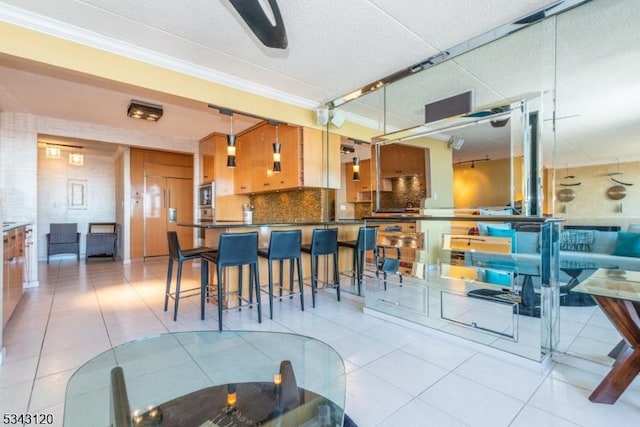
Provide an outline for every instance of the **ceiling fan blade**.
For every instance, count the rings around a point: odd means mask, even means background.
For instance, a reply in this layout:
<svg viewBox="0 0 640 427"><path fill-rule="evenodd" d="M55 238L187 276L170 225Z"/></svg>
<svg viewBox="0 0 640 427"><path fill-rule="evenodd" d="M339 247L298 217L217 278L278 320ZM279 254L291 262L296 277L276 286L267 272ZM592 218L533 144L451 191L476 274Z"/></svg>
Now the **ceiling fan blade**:
<svg viewBox="0 0 640 427"><path fill-rule="evenodd" d="M286 49L288 45L287 35L282 17L278 6L276 0L268 0L269 5L275 19L275 25L272 24L262 8L258 0L230 0L231 4L252 31L264 45L271 48Z"/></svg>

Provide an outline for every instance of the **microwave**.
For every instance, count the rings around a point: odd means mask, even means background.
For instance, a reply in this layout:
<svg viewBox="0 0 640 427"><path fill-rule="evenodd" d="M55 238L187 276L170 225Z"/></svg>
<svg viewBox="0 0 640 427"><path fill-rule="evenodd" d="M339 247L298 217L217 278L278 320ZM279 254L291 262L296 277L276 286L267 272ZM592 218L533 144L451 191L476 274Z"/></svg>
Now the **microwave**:
<svg viewBox="0 0 640 427"><path fill-rule="evenodd" d="M215 208L215 182L207 182L209 183L204 183L199 186L198 199L198 203L200 208Z"/></svg>

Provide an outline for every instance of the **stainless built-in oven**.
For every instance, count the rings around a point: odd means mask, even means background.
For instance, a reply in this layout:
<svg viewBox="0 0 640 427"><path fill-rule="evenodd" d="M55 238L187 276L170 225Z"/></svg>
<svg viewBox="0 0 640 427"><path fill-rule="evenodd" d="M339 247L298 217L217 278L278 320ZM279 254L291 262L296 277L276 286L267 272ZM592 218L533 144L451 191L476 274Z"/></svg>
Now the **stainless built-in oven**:
<svg viewBox="0 0 640 427"><path fill-rule="evenodd" d="M215 218L215 182L207 182L209 183L204 183L199 186L199 191L198 195L199 205L198 219L205 222L209 221L213 221Z"/></svg>

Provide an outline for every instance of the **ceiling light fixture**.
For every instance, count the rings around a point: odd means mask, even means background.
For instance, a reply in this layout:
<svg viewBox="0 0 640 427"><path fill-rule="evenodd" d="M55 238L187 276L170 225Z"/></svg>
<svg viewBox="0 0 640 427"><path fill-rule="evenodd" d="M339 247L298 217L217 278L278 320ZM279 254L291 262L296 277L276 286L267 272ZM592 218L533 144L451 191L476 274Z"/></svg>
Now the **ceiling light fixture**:
<svg viewBox="0 0 640 427"><path fill-rule="evenodd" d="M149 121L158 121L162 117L163 113L163 108L161 105L157 105L143 102L142 101L132 100L127 110L127 115L132 118L141 119Z"/></svg>
<svg viewBox="0 0 640 427"><path fill-rule="evenodd" d="M49 158L55 159L59 159L61 154L60 148L56 146L51 146L47 145L46 150L46 157Z"/></svg>
<svg viewBox="0 0 640 427"><path fill-rule="evenodd" d="M341 144L340 149L341 154L347 154L354 153L355 151L355 147L349 145L343 144Z"/></svg>
<svg viewBox="0 0 640 427"><path fill-rule="evenodd" d="M69 164L75 166L82 166L84 162L84 158L82 154L77 152L73 152L69 154Z"/></svg>
<svg viewBox="0 0 640 427"><path fill-rule="evenodd" d="M464 143L464 139L455 136L451 136L448 141L448 148L453 149L459 151L462 147Z"/></svg>
<svg viewBox="0 0 640 427"><path fill-rule="evenodd" d="M454 166L458 166L468 164L472 165L471 166L471 168L475 168L475 163L478 162L489 161L491 160L488 155L483 158L475 159L465 161L457 160L459 161L454 164Z"/></svg>
<svg viewBox="0 0 640 427"><path fill-rule="evenodd" d="M360 179L360 175L359 170L360 168L359 163L359 159L358 157L354 157L353 160L353 170L352 168L353 176L353 180L355 181L359 181Z"/></svg>

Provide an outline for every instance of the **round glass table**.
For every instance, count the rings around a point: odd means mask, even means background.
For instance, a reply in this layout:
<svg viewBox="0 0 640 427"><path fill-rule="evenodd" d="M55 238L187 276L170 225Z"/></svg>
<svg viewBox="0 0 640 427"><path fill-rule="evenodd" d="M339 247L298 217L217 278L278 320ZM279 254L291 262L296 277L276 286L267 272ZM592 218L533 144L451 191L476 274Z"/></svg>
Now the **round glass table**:
<svg viewBox="0 0 640 427"><path fill-rule="evenodd" d="M346 379L343 361L336 351L323 342L304 336L286 333L243 331L197 331L156 335L123 344L92 358L74 373L67 384L63 423L64 427L87 426L164 426L215 427L290 425L310 427L343 426Z"/></svg>

